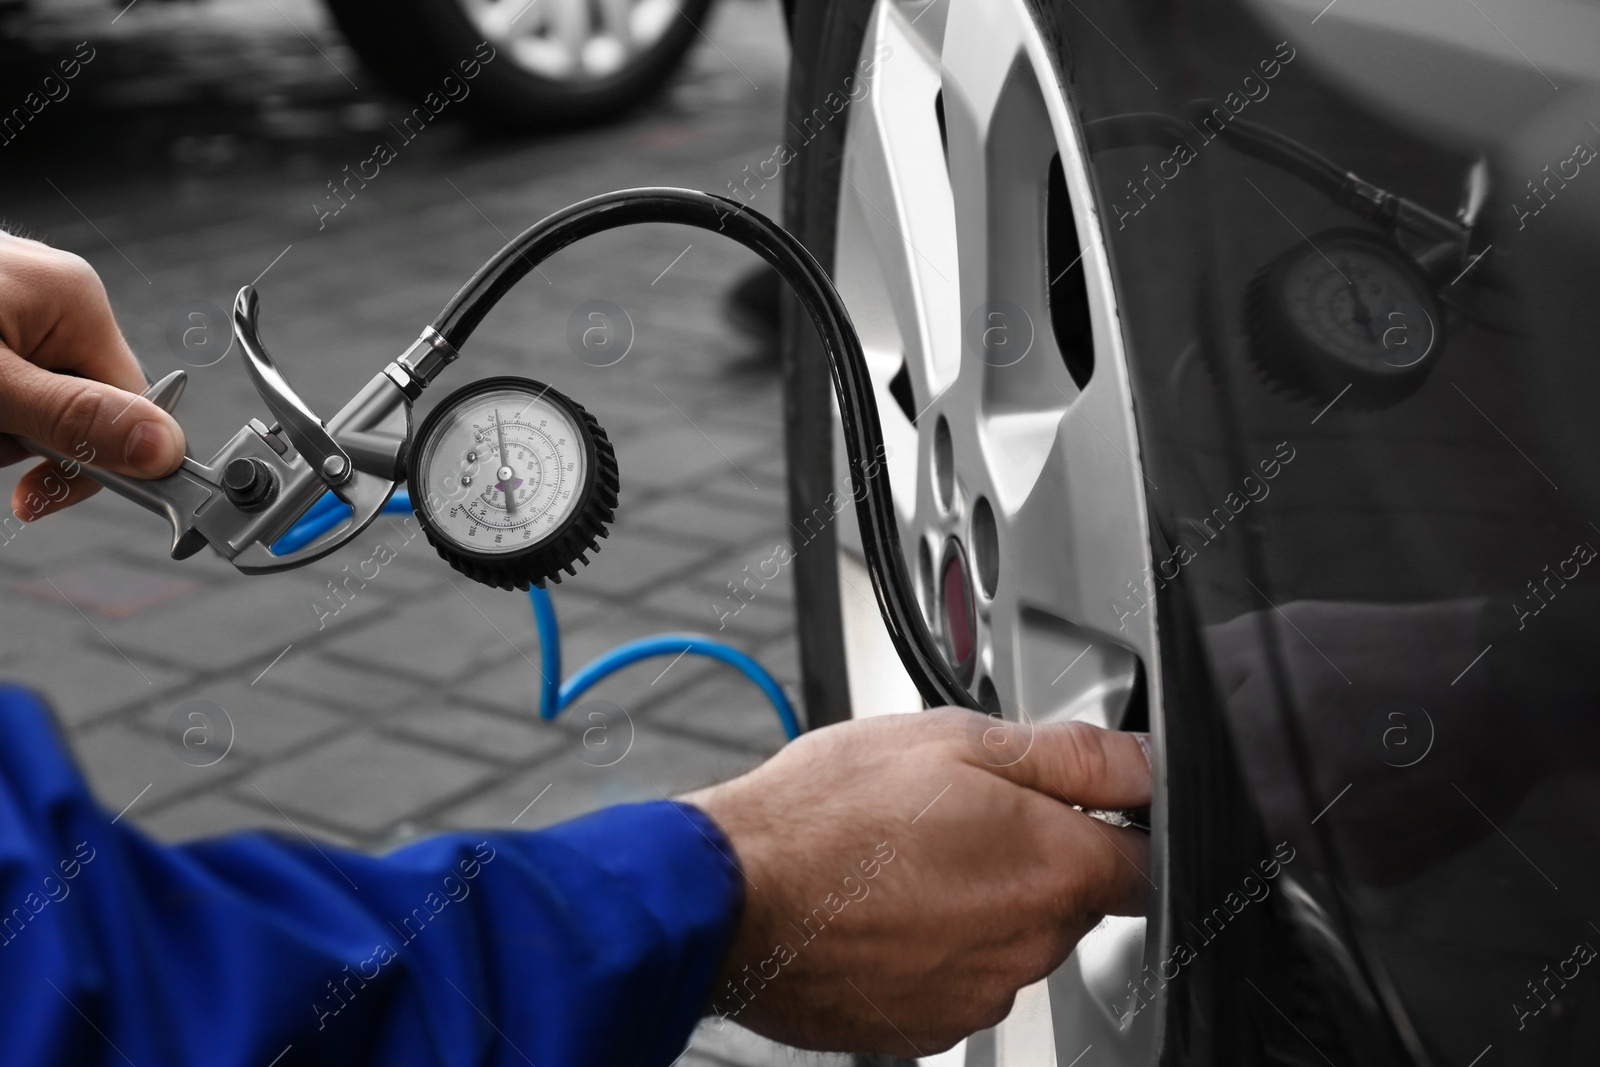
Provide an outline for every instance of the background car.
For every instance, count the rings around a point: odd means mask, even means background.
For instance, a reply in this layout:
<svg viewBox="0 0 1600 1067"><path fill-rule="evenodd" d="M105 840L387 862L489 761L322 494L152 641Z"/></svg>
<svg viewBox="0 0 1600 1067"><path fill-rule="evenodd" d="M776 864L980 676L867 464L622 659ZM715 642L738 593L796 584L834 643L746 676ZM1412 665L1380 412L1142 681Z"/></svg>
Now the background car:
<svg viewBox="0 0 1600 1067"><path fill-rule="evenodd" d="M414 102L439 89L441 78L462 73L457 66L463 59L505 56L488 67L461 104L484 124L510 130L587 125L609 119L655 95L695 41L707 39L700 27L711 9L710 0L329 0L326 6L349 43L391 90ZM0 27L25 27L34 7L29 0L0 0ZM493 51L474 53L485 42ZM133 3L112 5L127 11Z"/></svg>
<svg viewBox="0 0 1600 1067"><path fill-rule="evenodd" d="M902 548L932 628L981 704L1011 719L1082 718L1154 733L1156 774L1149 920L1109 919L1000 1026L925 1064L1355 1063L1551 1064L1595 1061L1597 826L1593 675L1597 391L1588 315L1597 263L1600 12L1585 5L1488 2L1418 8L1357 0L1235 0L1132 4L1081 0L841 0L797 4L784 172L787 220L835 275L872 361L901 520ZM790 499L806 706L862 714L919 707L882 629L861 557L827 373L808 328L791 321L785 356Z"/></svg>

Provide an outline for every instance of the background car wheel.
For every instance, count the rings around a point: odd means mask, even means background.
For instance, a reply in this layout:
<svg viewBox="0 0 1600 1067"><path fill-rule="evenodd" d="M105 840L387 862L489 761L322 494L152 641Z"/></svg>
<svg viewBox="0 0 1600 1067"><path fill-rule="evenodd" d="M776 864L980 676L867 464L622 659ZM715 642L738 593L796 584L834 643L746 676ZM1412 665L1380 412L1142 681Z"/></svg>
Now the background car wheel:
<svg viewBox="0 0 1600 1067"><path fill-rule="evenodd" d="M929 624L980 703L992 713L1041 721L1070 718L1152 730L1157 741L1152 884L1164 884L1167 818L1154 598L1142 608L1118 612L1150 574L1150 533L1116 300L1076 118L1058 79L1062 44L1047 45L1025 0L845 0L800 6L795 19L788 130L796 161L786 196L787 222L835 276L872 365L906 553ZM785 344L791 520L805 547L796 554L803 681L811 722L920 707L878 619L851 510L831 506L849 494L826 367L808 330L791 316ZM1164 1012L1164 998L1129 995L1143 965L1163 959L1165 899L1153 889L1150 920L1107 919L1049 980L1023 991L1006 1023L924 1063L984 1065L1067 1064L1092 1044L1099 1064L1154 1064Z"/></svg>
<svg viewBox="0 0 1600 1067"><path fill-rule="evenodd" d="M459 62L475 58L475 51L484 41L493 46L496 58L484 66L461 104L473 114L496 125L518 129L583 125L610 118L650 97L673 72L696 37L712 0L333 0L327 0L336 22L362 58L394 91L411 100L436 91L443 76L460 75Z"/></svg>

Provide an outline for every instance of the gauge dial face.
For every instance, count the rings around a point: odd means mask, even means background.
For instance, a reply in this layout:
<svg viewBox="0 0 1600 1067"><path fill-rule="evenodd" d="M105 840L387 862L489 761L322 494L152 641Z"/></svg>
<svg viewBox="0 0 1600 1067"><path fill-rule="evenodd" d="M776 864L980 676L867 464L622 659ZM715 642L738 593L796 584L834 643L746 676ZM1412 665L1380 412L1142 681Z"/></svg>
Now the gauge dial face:
<svg viewBox="0 0 1600 1067"><path fill-rule="evenodd" d="M492 554L513 552L535 545L557 532L582 502L587 470L585 438L571 414L540 391L500 388L461 398L438 418L422 448L420 468L426 481L423 505L435 530L466 550Z"/></svg>
<svg viewBox="0 0 1600 1067"><path fill-rule="evenodd" d="M1328 355L1368 374L1392 374L1421 363L1431 353L1436 341L1436 319L1429 309L1434 302L1405 263L1391 250L1374 242L1348 235L1321 241L1290 264L1281 283L1281 297L1289 321Z"/></svg>

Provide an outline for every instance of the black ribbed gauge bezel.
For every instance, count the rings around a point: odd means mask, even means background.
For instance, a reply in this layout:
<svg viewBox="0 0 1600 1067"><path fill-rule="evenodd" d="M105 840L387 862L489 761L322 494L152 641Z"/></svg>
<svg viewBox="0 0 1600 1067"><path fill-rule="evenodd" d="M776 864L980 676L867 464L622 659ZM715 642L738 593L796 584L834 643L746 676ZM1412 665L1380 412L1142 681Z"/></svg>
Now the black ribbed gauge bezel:
<svg viewBox="0 0 1600 1067"><path fill-rule="evenodd" d="M1340 228L1316 234L1309 243L1300 243L1265 266L1252 278L1245 301L1250 360L1274 389L1313 404L1324 404L1345 392L1347 403L1368 409L1383 408L1402 401L1418 389L1434 367L1445 344L1445 324L1430 282L1413 258L1386 236L1353 228ZM1409 295L1430 319L1433 336L1429 352L1410 365L1363 368L1325 347L1319 338L1303 329L1291 313L1286 286L1296 267L1304 260L1323 255L1323 249L1336 244L1381 263L1406 280L1411 289Z"/></svg>
<svg viewBox="0 0 1600 1067"><path fill-rule="evenodd" d="M618 501L619 475L614 450L603 428L581 404L543 383L517 376L497 376L476 381L455 391L433 409L417 431L407 459L407 481L412 490L413 510L430 544L451 567L474 581L497 588L523 590L576 574L577 564L589 564L589 554L600 551L599 539L607 537ZM428 450L427 443L448 414L480 394L509 389L527 392L566 410L578 430L586 460L583 484L575 490L580 500L559 526L539 540L513 551L489 553L464 545L447 535L432 517L424 491L419 496L418 488L427 484L419 466Z"/></svg>

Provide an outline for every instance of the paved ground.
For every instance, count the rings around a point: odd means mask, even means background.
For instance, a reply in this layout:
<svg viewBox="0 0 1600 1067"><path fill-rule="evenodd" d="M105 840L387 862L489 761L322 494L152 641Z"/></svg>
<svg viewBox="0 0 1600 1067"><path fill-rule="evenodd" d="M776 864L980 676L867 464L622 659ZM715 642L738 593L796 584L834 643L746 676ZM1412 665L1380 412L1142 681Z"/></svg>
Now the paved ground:
<svg viewBox="0 0 1600 1067"><path fill-rule="evenodd" d="M585 706L550 726L533 717L539 653L526 599L462 581L401 525L383 522L343 554L288 576L244 579L216 558L166 559L161 522L105 494L0 542L0 672L47 691L103 803L168 841L245 827L272 827L378 851L437 829L481 825L535 827L602 805L675 793L745 769L781 746L781 731L753 687L723 667L691 659L643 664L601 685L593 695L613 709L602 749ZM148 1L120 16L105 3L55 3L29 30L26 52L46 65L88 40L95 52L66 99L53 103L0 154L0 202L8 219L89 258L103 274L128 337L154 376L199 360L166 337L194 300L226 307L239 285L257 280L267 343L312 405L326 412L408 343L470 272L511 234L565 203L619 186L672 183L716 190L767 154L779 121L786 55L775 2L725 0L671 91L640 114L608 129L517 141L488 139L445 123L428 129L320 231L314 205L403 107L383 95L309 0L170 5ZM779 389L769 345L727 328L723 294L753 260L703 233L663 227L605 236L559 256L490 318L449 380L522 371L582 399L610 430L622 465L623 501L616 531L590 570L554 590L570 670L617 641L658 631L715 629L728 584L784 537ZM179 414L203 456L260 408L234 354L193 371ZM798 699L788 575L781 575L730 621L723 635L763 660ZM565 345L567 316L595 298L625 307L637 335L625 361L604 370L585 366ZM791 1063L800 1057L748 1037L701 1035L688 1062ZM329 589L383 540L398 556L341 603ZM0 63L0 92L21 99L37 74L26 55ZM775 211L776 186L756 203Z"/></svg>

